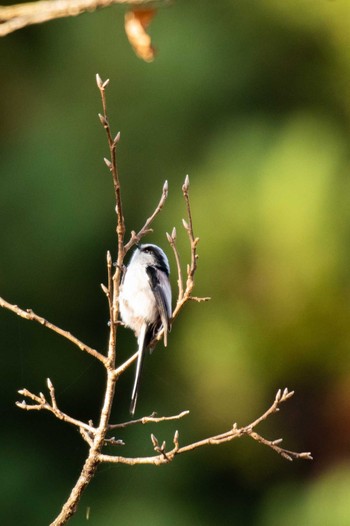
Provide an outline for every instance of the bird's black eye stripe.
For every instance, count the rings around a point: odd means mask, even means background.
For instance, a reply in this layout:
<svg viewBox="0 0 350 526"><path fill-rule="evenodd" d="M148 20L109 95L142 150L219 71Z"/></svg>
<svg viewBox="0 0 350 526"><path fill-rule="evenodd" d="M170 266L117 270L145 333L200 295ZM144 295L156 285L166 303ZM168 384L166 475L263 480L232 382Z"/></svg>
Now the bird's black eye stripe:
<svg viewBox="0 0 350 526"><path fill-rule="evenodd" d="M153 266L156 268L160 270L166 274L168 277L169 275L169 271L168 266L164 258L163 254L159 251L157 247L150 245L146 245L142 247L142 252L154 255L157 263Z"/></svg>
<svg viewBox="0 0 350 526"><path fill-rule="evenodd" d="M146 253L151 254L157 255L158 251L153 247L149 245L148 245L141 247L141 251Z"/></svg>

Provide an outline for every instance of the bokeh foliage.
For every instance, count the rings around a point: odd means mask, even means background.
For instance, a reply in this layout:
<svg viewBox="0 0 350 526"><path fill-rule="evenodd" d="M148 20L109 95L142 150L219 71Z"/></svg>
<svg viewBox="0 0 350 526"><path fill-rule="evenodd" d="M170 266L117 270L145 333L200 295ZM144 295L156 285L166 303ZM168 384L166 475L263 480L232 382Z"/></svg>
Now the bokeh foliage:
<svg viewBox="0 0 350 526"><path fill-rule="evenodd" d="M210 304L189 304L174 326L167 351L159 347L146 362L139 411L168 414L190 408L192 415L178 425L182 442L225 430L234 421L244 425L266 408L278 387L288 386L298 392L282 413L263 426L267 437L284 437L286 446L314 452L314 463L290 464L247 439L223 447L198 451L162 468L120 466L100 469L71 524L86 524L85 513L89 506L91 524L202 525L244 523L256 526L300 524L341 526L349 523L350 360L349 283L350 196L349 161L350 111L350 1L252 0L180 1L159 12L150 29L160 53L153 64L144 64L134 56L123 33L123 9L115 8L22 30L1 40L0 199L2 216L0 281L1 295L48 318L100 349L106 347L108 310L98 283L105 281L105 250L115 251L113 191L103 159L108 149L97 116L100 105L94 74L112 79L108 92L109 112L116 131L121 130L119 161L128 230L137 229L158 200L164 179L169 179L170 195L165 212L157 219L151 241L166 246L165 232L176 226L184 259L189 254L180 219L185 215L180 186L189 172L196 233L200 236L197 294L213 296ZM59 338L4 311L0 313L1 353L1 514L4 525L48 525L77 477L85 450L76 432L47 415L21 412L13 406L18 388L43 391L47 375L53 380L61 408L84 419L96 418L103 390L103 372L99 365ZM175 425L168 425L124 432L125 454L146 455L151 453L150 431L170 443ZM126 420L132 377L131 370L120 383L114 419ZM124 333L120 341L120 361L136 348L132 334Z"/></svg>

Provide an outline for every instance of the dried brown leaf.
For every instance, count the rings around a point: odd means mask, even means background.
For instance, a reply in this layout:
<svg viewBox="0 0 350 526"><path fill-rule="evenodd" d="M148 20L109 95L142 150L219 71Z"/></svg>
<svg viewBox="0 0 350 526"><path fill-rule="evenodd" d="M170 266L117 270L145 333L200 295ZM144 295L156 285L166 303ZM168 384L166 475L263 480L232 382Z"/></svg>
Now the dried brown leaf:
<svg viewBox="0 0 350 526"><path fill-rule="evenodd" d="M127 37L137 56L147 62L153 61L155 56L155 50L151 42L151 38L146 31L148 26L156 13L156 9L144 9L146 10L137 9L129 11L125 14L125 29Z"/></svg>

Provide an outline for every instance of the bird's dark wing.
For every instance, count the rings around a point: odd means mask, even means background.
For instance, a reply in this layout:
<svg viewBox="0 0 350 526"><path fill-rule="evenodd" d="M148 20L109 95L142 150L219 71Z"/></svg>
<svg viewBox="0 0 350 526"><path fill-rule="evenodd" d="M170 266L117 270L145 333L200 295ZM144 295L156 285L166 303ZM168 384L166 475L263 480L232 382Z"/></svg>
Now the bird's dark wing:
<svg viewBox="0 0 350 526"><path fill-rule="evenodd" d="M155 298L160 318L164 331L164 345L167 346L167 335L170 330L171 306L171 292L169 280L165 273L153 266L149 266L145 269L149 278L150 285Z"/></svg>

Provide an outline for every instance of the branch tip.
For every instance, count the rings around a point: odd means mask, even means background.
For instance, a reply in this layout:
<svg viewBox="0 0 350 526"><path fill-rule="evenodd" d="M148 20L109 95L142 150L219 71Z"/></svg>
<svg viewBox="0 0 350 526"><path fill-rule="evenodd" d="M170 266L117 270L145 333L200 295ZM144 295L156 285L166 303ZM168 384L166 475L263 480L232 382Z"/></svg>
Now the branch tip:
<svg viewBox="0 0 350 526"><path fill-rule="evenodd" d="M283 438L279 438L281 439L277 439L271 442L273 445L277 445L283 442Z"/></svg>
<svg viewBox="0 0 350 526"><path fill-rule="evenodd" d="M182 223L184 227L187 231L189 230L189 226L186 220L184 219L182 219Z"/></svg>
<svg viewBox="0 0 350 526"><path fill-rule="evenodd" d="M96 77L96 82L98 87L100 91L102 91L106 88L109 83L109 79L107 79L104 81L103 82L99 74L97 72Z"/></svg>
<svg viewBox="0 0 350 526"><path fill-rule="evenodd" d="M99 74L97 72L96 77L96 82L99 89L103 89L102 88L103 83L101 78Z"/></svg>
<svg viewBox="0 0 350 526"><path fill-rule="evenodd" d="M109 124L108 125L108 121L106 117L99 113L98 116L101 123L105 128L108 128Z"/></svg>
<svg viewBox="0 0 350 526"><path fill-rule="evenodd" d="M104 157L104 161L109 170L112 171L113 166L111 161L109 159L105 158Z"/></svg>
<svg viewBox="0 0 350 526"><path fill-rule="evenodd" d="M190 183L189 176L190 175L186 175L184 183L182 187L182 189L183 193L187 193L189 188Z"/></svg>
<svg viewBox="0 0 350 526"><path fill-rule="evenodd" d="M102 289L102 290L107 296L109 293L108 288L102 283L100 285Z"/></svg>
<svg viewBox="0 0 350 526"><path fill-rule="evenodd" d="M121 134L120 130L116 135L113 141L113 145L115 146L120 140Z"/></svg>

